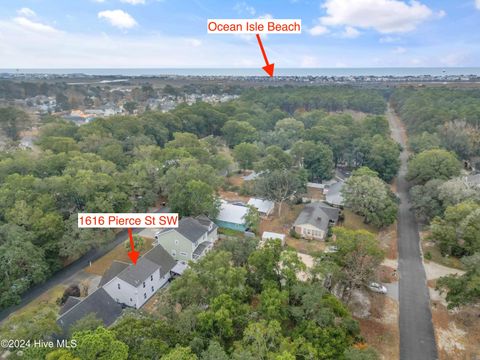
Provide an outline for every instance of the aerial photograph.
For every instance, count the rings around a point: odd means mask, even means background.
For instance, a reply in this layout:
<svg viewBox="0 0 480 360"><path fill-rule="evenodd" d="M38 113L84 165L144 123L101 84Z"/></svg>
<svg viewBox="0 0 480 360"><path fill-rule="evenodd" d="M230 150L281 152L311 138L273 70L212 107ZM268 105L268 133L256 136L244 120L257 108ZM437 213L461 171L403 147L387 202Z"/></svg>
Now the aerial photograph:
<svg viewBox="0 0 480 360"><path fill-rule="evenodd" d="M0 360L480 360L480 0L263 0L0 0Z"/></svg>

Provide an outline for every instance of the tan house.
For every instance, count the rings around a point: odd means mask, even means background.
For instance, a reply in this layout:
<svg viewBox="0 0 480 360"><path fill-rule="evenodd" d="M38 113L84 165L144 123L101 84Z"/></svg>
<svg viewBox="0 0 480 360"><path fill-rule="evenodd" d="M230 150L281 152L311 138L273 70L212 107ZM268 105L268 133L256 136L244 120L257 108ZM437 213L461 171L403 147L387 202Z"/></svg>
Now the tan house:
<svg viewBox="0 0 480 360"><path fill-rule="evenodd" d="M329 227L335 225L339 217L340 210L332 207L324 203L318 202L312 202L314 203L307 204L294 222L293 227L296 233L302 237L307 239L324 240L327 236Z"/></svg>

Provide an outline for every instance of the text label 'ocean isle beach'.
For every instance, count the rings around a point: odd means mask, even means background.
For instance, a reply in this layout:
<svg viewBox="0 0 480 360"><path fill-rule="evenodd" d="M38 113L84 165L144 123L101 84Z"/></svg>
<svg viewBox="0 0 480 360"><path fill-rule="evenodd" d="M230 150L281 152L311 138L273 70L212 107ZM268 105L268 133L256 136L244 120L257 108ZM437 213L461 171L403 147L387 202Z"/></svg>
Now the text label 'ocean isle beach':
<svg viewBox="0 0 480 360"><path fill-rule="evenodd" d="M301 34L301 19L209 19L207 23L207 30L209 34Z"/></svg>

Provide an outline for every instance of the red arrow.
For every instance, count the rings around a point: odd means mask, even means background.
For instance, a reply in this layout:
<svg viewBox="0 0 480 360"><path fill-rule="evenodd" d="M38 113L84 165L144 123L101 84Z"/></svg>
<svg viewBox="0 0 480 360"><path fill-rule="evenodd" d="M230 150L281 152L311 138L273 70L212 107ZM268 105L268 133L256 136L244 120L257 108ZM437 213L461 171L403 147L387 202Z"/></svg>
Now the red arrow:
<svg viewBox="0 0 480 360"><path fill-rule="evenodd" d="M128 232L130 240L130 246L131 250L132 251L128 252L128 256L129 256L134 265L136 265L138 258L140 253L137 251L135 251L132 230L131 228L128 228Z"/></svg>
<svg viewBox="0 0 480 360"><path fill-rule="evenodd" d="M259 34L256 34L257 40L263 56L266 64L267 65L261 68L271 77L273 77L274 71L274 63L270 64L269 62L264 48Z"/></svg>

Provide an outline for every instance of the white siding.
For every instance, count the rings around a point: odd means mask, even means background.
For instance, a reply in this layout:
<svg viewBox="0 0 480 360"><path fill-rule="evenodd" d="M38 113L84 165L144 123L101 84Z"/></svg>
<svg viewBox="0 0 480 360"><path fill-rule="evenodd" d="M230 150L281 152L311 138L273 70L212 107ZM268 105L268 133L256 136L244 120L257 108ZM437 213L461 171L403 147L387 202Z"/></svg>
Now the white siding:
<svg viewBox="0 0 480 360"><path fill-rule="evenodd" d="M137 309L144 305L144 303L148 301L161 287L163 287L170 277L169 273L165 274L161 279L159 270L157 270L145 280L145 287L143 287L143 282L138 286L136 290L137 294ZM151 276L153 276L153 281L151 280ZM152 285L154 290L152 292ZM146 299L144 295L144 294L146 294Z"/></svg>
<svg viewBox="0 0 480 360"><path fill-rule="evenodd" d="M116 277L102 287L105 289L105 290L116 302L127 305L127 306L136 307L137 299L136 288L133 286L122 280ZM118 289L118 285L120 285L120 289ZM132 301L129 300L132 299Z"/></svg>

